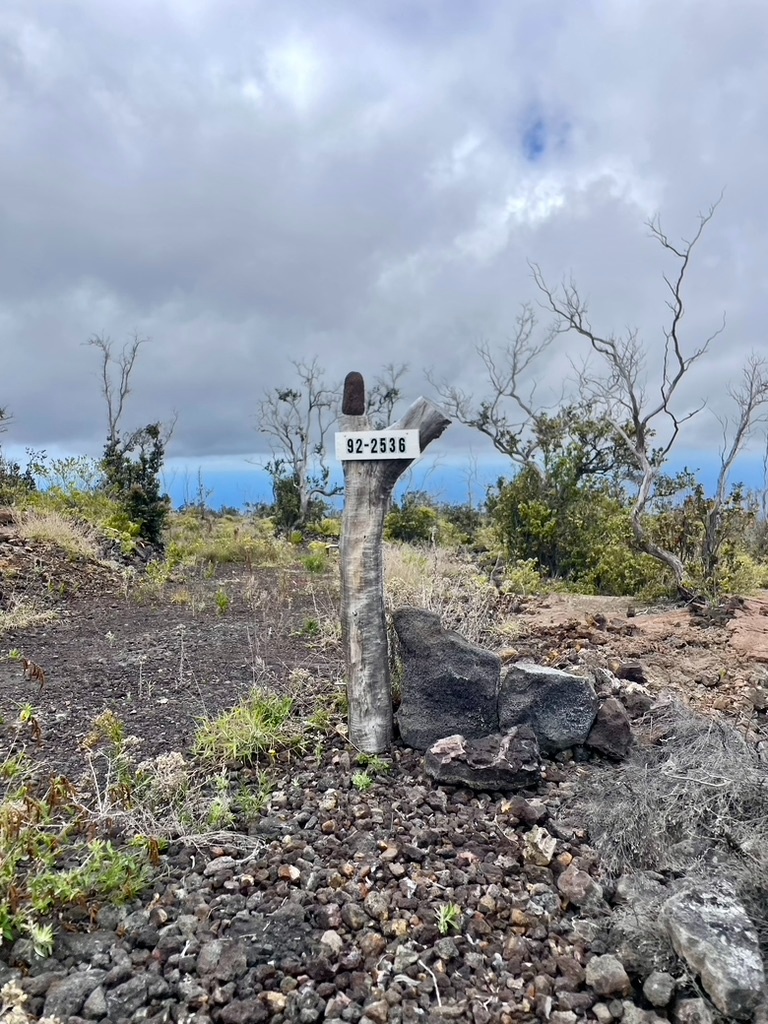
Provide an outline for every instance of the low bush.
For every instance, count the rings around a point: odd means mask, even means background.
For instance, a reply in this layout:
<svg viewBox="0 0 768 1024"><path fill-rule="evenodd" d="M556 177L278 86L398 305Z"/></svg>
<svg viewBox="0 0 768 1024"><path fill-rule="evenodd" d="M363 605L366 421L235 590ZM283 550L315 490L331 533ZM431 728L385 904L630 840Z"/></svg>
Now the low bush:
<svg viewBox="0 0 768 1024"><path fill-rule="evenodd" d="M260 757L294 745L299 735L292 717L294 704L292 697L282 697L255 688L245 701L218 716L201 719L197 728L194 745L194 753L208 762L252 764Z"/></svg>
<svg viewBox="0 0 768 1024"><path fill-rule="evenodd" d="M250 566L285 566L295 560L295 555L287 542L277 536L272 520L230 516L208 519L203 522L193 513L186 511L173 514L170 518L168 537L169 542L168 551L170 556L172 548L179 563L185 563L200 565L209 564L213 565L235 563Z"/></svg>
<svg viewBox="0 0 768 1024"><path fill-rule="evenodd" d="M700 715L673 698L654 708L651 734L637 744L622 767L589 773L574 797L577 806L585 808L586 827L606 869L614 875L641 870L707 877L714 871L731 883L758 929L763 947L768 952L768 921L764 915L768 896L768 769L755 747L728 720ZM658 947L659 935L653 924L653 915L633 907L633 914L649 921L645 941L649 955Z"/></svg>
<svg viewBox="0 0 768 1024"><path fill-rule="evenodd" d="M438 613L445 628L458 630L469 640L480 643L493 641L496 629L494 612L498 599L498 592L487 576L480 573L472 561L442 548L416 549L407 544L385 544L384 553L386 603L390 610L408 604Z"/></svg>
<svg viewBox="0 0 768 1024"><path fill-rule="evenodd" d="M17 526L19 535L25 539L47 543L65 551L72 556L95 560L100 557L100 547L94 530L86 525L80 525L60 512L30 509L26 514L17 516Z"/></svg>

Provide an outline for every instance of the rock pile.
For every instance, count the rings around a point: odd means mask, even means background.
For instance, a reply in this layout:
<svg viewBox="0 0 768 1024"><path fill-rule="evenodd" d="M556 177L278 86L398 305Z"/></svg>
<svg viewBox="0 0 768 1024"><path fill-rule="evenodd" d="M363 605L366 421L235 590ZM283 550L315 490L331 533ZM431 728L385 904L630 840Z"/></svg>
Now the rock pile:
<svg viewBox="0 0 768 1024"><path fill-rule="evenodd" d="M615 954L606 930L615 894L597 879L597 855L560 812L572 784L561 766L545 763L537 796L436 788L422 778L419 755L406 749L396 752L392 774L379 774L370 790L360 793L350 781L355 769L340 738L319 765L310 756L290 767L265 816L249 825L251 850L233 844L206 852L176 843L152 892L128 908L105 907L91 926L86 912L73 907L51 957L39 959L26 938L0 950L0 987L9 998L17 985L32 1020L44 1015L75 1024L129 1024L136 1021L217 1024L348 1022L355 1024L433 1024L451 1020L479 1024L576 1024L580 1021L645 1023L707 1021L707 1008L681 970L637 978Z"/></svg>
<svg viewBox="0 0 768 1024"><path fill-rule="evenodd" d="M560 670L527 663L512 664L503 669L500 658L441 626L439 616L423 609L407 607L394 612L394 625L401 647L403 674L398 723L403 742L416 749L429 751L425 769L439 782L462 784L481 789L531 786L541 754L550 755L579 746L591 747L600 753L617 759L625 755L632 738L629 715L620 700L610 694L614 679L605 670L600 678L605 697L601 700L591 679Z"/></svg>

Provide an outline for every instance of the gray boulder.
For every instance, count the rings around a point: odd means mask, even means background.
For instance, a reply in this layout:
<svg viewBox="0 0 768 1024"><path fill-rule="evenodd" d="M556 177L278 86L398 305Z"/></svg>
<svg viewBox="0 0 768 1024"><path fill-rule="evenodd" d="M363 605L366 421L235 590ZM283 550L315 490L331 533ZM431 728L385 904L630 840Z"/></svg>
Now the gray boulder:
<svg viewBox="0 0 768 1024"><path fill-rule="evenodd" d="M460 732L465 738L476 738L499 732L497 704L502 664L497 656L467 641L458 634L444 629L437 614L421 609L404 607L394 613L393 622L400 643L403 666L402 699L397 718L403 743L416 749L425 750L438 740Z"/></svg>
<svg viewBox="0 0 768 1024"><path fill-rule="evenodd" d="M674 1020L675 1024L713 1024L713 1014L708 1004L701 998L689 998L680 1000L676 1004L674 1010Z"/></svg>
<svg viewBox="0 0 768 1024"><path fill-rule="evenodd" d="M602 996L628 996L632 990L632 983L621 961L613 955L606 954L593 957L587 965L585 979L587 984L598 994Z"/></svg>
<svg viewBox="0 0 768 1024"><path fill-rule="evenodd" d="M609 697L600 705L594 722L586 740L586 745L609 757L618 758L624 757L631 743L632 735L630 720L625 709L620 700L615 697Z"/></svg>
<svg viewBox="0 0 768 1024"><path fill-rule="evenodd" d="M538 745L534 733L527 726L511 730L503 735L496 734L477 739L470 739L458 734L437 740L427 751L424 764L426 772L440 783L455 784L485 791L498 791L513 790L536 785L540 779L540 762Z"/></svg>
<svg viewBox="0 0 768 1024"><path fill-rule="evenodd" d="M667 972L653 971L646 979L643 985L643 994L654 1007L665 1007L669 1005L675 992L676 984L674 977Z"/></svg>
<svg viewBox="0 0 768 1024"><path fill-rule="evenodd" d="M552 668L519 662L508 668L501 682L498 703L499 727L502 732L515 726L529 725L535 733L542 751L552 753L585 743L596 717L599 703L592 682L582 677Z"/></svg>
<svg viewBox="0 0 768 1024"><path fill-rule="evenodd" d="M728 1019L748 1020L762 1001L765 982L765 975L756 932L744 909L724 882L718 881L714 885L694 887L691 882L664 903L659 917L669 935L676 952L701 979L701 984L713 1003Z"/></svg>

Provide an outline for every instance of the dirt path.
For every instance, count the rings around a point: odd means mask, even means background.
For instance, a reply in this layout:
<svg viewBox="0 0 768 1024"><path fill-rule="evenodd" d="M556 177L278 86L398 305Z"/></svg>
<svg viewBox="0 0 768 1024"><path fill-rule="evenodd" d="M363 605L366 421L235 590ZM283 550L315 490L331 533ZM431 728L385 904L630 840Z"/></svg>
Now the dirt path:
<svg viewBox="0 0 768 1024"><path fill-rule="evenodd" d="M42 736L33 753L54 770L77 778L83 767L81 745L99 714L110 709L125 723L127 731L141 739L141 754L148 758L164 751L189 749L198 717L213 716L239 702L255 684L279 689L297 671L314 680L337 679L342 674L338 646L333 636L325 635L335 599L335 580L308 580L293 570L257 570L252 573L225 569L213 576L168 586L161 597L137 590L125 595L112 586L100 596L72 597L58 607L54 621L6 632L1 642L5 653L15 650L42 667L47 678L43 689L24 678L21 662L4 658L0 663L0 717L10 724L26 704L33 704ZM10 739L0 733L0 752Z"/></svg>

